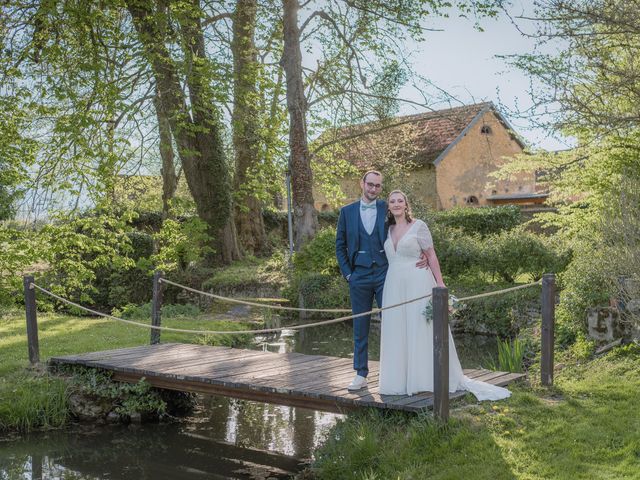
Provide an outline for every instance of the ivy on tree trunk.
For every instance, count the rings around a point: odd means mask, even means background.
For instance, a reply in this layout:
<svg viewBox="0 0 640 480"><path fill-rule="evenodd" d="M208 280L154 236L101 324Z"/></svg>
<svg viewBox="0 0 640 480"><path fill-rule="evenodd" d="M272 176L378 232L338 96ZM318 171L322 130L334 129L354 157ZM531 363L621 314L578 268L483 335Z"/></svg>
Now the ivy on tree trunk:
<svg viewBox="0 0 640 480"><path fill-rule="evenodd" d="M286 95L290 124L289 131L290 163L292 183L292 191L295 244L296 250L301 249L305 242L314 236L318 228L317 212L314 206L313 189L313 175L310 162L311 156L308 148L306 115L307 109L302 73L302 58L300 46L300 30L298 26L298 12L299 6L297 0L283 0L284 53L282 59L282 63L286 78Z"/></svg>
<svg viewBox="0 0 640 480"><path fill-rule="evenodd" d="M230 179L223 145L219 111L209 90L207 73L208 66L205 53L199 1L194 0L181 4L177 15L180 27L182 53L186 61L190 63L184 78L188 93L188 103L181 87L178 67L173 60L162 35L161 22L168 21L160 1L155 2L155 10L149 1L127 0L126 5L133 19L136 30L154 74L163 110L167 113L171 130L176 142L188 186L196 204L197 214L209 225L209 234L215 238L215 255L209 259L227 263L240 257L232 216Z"/></svg>

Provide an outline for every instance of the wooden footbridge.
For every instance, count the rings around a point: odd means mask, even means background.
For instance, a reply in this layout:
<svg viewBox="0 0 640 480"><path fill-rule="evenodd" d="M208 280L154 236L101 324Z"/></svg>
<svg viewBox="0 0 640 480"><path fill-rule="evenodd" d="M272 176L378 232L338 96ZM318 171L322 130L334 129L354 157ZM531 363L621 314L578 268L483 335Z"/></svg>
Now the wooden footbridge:
<svg viewBox="0 0 640 480"><path fill-rule="evenodd" d="M390 396L380 395L378 391L378 362L370 361L370 371L368 388L355 392L348 392L346 387L354 376L352 359L294 353L282 354L253 350L185 344L172 344L168 343L53 358L48 361L53 365L81 365L113 371L115 381L136 382L143 378L154 387L237 398L335 412L344 412L363 407L369 407L417 412L433 407L433 393L427 392L414 395ZM517 373L509 373L481 370L464 370L467 376L493 384L503 386L525 375ZM462 396L467 393L462 391L450 394L450 399Z"/></svg>
<svg viewBox="0 0 640 480"><path fill-rule="evenodd" d="M112 371L115 380L135 383L143 378L151 385L160 388L223 396L333 412L344 412L365 407L416 412L433 409L434 415L445 420L449 417L449 400L466 395L465 391L449 393L448 337L448 292L446 288L433 289L434 392L425 392L414 395L387 396L379 394L378 383L379 363L374 361L369 362L370 374L367 388L352 393L346 388L354 374L352 359L296 353L276 353L261 351L189 344L159 343L160 321L161 290L159 286L159 274L154 277L154 292L151 345L50 358L50 365L81 365ZM551 273L542 279L541 378L543 385L551 385L553 381L553 359L555 280ZM36 285L32 276L27 276L24 280L29 357L32 364L39 361L35 288L54 297L95 314L130 323L136 323L93 311L57 296ZM503 387L525 375L518 373L509 373L484 370L464 370L468 377ZM476 297L496 294L529 286L525 285ZM329 321L341 320L352 317L343 317Z"/></svg>

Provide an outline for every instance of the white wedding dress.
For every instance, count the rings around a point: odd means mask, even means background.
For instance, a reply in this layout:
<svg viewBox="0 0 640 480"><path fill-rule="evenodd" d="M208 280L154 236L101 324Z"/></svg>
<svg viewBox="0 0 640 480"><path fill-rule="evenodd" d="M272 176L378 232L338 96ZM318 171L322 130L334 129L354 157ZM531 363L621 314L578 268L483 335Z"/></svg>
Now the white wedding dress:
<svg viewBox="0 0 640 480"><path fill-rule="evenodd" d="M382 312L379 389L380 394L391 395L410 395L420 392L433 391L433 329L432 322L428 322L423 315L428 299L423 300L411 303ZM430 269L419 268L415 266L422 252L433 246L431 234L426 224L420 220L415 220L406 233L399 240L395 248L389 232L384 246L389 265L384 286L382 303L383 307L420 297L431 292L436 283L433 275ZM467 390L474 394L478 400L497 400L509 397L510 393L507 389L471 379L463 375L462 369L450 331L449 332L449 391Z"/></svg>

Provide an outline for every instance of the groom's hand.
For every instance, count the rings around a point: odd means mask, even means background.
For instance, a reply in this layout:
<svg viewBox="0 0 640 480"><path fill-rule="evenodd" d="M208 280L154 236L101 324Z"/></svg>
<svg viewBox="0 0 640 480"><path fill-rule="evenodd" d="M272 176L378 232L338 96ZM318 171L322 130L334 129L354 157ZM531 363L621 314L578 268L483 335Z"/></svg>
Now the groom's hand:
<svg viewBox="0 0 640 480"><path fill-rule="evenodd" d="M425 252L424 251L421 253L420 260L416 263L416 267L421 268L429 268L429 263L428 258Z"/></svg>

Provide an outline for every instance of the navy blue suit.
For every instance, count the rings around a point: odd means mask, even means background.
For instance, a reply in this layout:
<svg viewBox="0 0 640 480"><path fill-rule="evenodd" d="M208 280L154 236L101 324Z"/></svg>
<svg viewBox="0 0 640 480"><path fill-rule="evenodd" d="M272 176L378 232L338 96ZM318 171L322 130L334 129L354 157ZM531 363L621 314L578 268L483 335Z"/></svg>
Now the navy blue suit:
<svg viewBox="0 0 640 480"><path fill-rule="evenodd" d="M348 278L352 308L352 313L357 314L371 310L374 297L378 306L381 306L383 286L386 275L388 264L384 250L384 243L387 233L387 226L385 220L387 209L386 201L376 200L376 219L375 226L371 234L367 233L362 223L360 213L360 200L342 208L339 216L336 239L336 256L341 272L345 278ZM370 322L370 315L353 319L354 343L354 368L358 374L364 377L368 376L368 338Z"/></svg>

